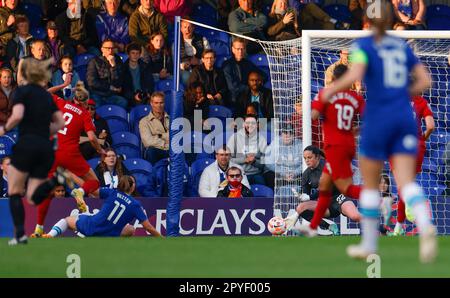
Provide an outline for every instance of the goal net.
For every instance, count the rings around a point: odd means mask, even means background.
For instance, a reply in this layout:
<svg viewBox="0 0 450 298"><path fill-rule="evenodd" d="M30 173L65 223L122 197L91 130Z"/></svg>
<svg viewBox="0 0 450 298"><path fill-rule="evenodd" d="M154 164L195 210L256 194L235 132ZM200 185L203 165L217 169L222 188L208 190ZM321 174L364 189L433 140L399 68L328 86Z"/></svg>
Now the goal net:
<svg viewBox="0 0 450 298"><path fill-rule="evenodd" d="M330 65L339 60L341 51L348 50L354 39L370 34L366 31L322 31L303 31L302 39L278 42L260 42L268 58L274 102L275 117L277 121L272 134L279 135L281 128L287 123L292 123L296 135L302 138L303 148L311 144L322 146L322 137L320 133L320 122L312 123L310 113L311 101L318 92L325 84L325 72ZM421 173L417 175L417 181L422 185L429 200L433 218L440 234L450 234L450 203L446 196L446 189L449 183L448 174L446 170L446 159L450 158L448 153L450 137L447 128L450 121L449 107L450 99L449 85L450 73L449 63L450 43L450 32L412 31L397 32L390 33L406 39L416 54L431 72L433 81L432 87L423 94L433 111L436 128L427 142L427 150ZM300 179L286 180L286 174L282 167L276 166L275 196L274 207L275 212L285 216L293 211L298 202L295 191L301 192ZM391 178L391 193L398 194L389 165L385 163L384 172L389 174ZM340 223L347 225L340 230L355 233L353 229L358 227L356 223L347 223L341 219ZM414 225L407 221L406 231L410 234L415 234ZM394 204L394 212L391 226L394 226L396 219L396 204ZM360 93L364 94L364 84ZM358 162L355 160L355 169Z"/></svg>

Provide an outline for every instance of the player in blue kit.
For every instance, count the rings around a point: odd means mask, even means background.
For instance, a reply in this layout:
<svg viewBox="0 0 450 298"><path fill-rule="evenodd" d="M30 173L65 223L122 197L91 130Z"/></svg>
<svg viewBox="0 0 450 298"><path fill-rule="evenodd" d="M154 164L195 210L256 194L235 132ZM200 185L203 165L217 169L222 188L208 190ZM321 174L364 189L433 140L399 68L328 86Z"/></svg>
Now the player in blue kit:
<svg viewBox="0 0 450 298"><path fill-rule="evenodd" d="M100 198L105 200L99 212L94 215L86 215L82 214L78 216L72 216L62 219L53 227L49 233L42 236L44 238L53 238L65 232L69 228L80 233L85 236L104 236L108 237L127 236L133 236L135 228L128 223L137 218L147 232L154 236L161 236L159 232L151 225L145 213L143 208L139 202L129 195L135 190L134 179L130 176L124 175L119 181L117 189L103 188L100 189Z"/></svg>
<svg viewBox="0 0 450 298"><path fill-rule="evenodd" d="M382 0L379 4L379 15L374 15L377 11L367 11L367 15L372 27L373 34L367 37L356 40L352 46L351 62L352 66L348 72L331 86L323 90L319 96L323 102L329 101L331 97L339 91L347 89L357 80L363 79L367 87L367 102L361 129L360 152L360 166L364 183L364 187L360 197L362 240L361 244L348 246L347 252L350 257L364 259L369 255L377 252L378 240L378 228L380 196L377 188L384 160L391 159L398 170L397 185L407 205L411 207L416 218L420 236L420 260L424 263L432 262L437 254L436 228L432 224L426 203L426 199L422 189L415 181L416 157L418 145L417 125L415 121L413 111L410 100L411 96L420 95L431 83L430 76L428 72L409 47L403 40L387 35L386 30L392 22L392 13L391 6L386 1ZM409 74L413 76L415 80L410 81Z"/></svg>

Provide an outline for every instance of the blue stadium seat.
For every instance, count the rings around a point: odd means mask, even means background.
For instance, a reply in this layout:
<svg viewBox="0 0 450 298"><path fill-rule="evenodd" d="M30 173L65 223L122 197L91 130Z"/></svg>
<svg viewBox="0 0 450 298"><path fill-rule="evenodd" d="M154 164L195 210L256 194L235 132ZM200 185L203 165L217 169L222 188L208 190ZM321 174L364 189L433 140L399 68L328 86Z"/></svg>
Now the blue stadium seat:
<svg viewBox="0 0 450 298"><path fill-rule="evenodd" d="M268 89L272 89L271 79L270 81L270 79L266 81L263 86Z"/></svg>
<svg viewBox="0 0 450 298"><path fill-rule="evenodd" d="M201 23L215 27L217 27L217 21L218 15L217 10L208 4L204 3L200 3L193 6L191 15L192 19L200 23Z"/></svg>
<svg viewBox="0 0 450 298"><path fill-rule="evenodd" d="M0 160L4 158L6 156L11 156L12 154L12 149L16 142L11 136L7 135L2 135L4 136L0 136Z"/></svg>
<svg viewBox="0 0 450 298"><path fill-rule="evenodd" d="M87 66L88 65L81 65L83 66L74 67L75 70L78 74L81 81L86 82Z"/></svg>
<svg viewBox="0 0 450 298"><path fill-rule="evenodd" d="M272 189L264 185L256 184L251 185L251 187L254 197L265 197L272 198L274 197L274 193Z"/></svg>
<svg viewBox="0 0 450 298"><path fill-rule="evenodd" d="M223 119L229 118L233 118L233 116L232 111L228 108L223 106L217 105L211 105L210 104L209 109L208 117L215 117Z"/></svg>
<svg viewBox="0 0 450 298"><path fill-rule="evenodd" d="M124 161L124 165L136 179L137 189L139 193L143 196L150 196L148 189L150 184L151 177L153 172L153 168L151 164L147 161L143 159L137 158L130 158L125 160Z"/></svg>
<svg viewBox="0 0 450 298"><path fill-rule="evenodd" d="M249 54L248 59L252 62L257 66L259 67L262 66L268 67L269 65L267 57L265 54L253 54L255 55L250 55Z"/></svg>
<svg viewBox="0 0 450 298"><path fill-rule="evenodd" d="M96 109L96 113L101 117L106 120L110 129L111 134L121 131L129 131L128 120L128 116L126 110L119 106L115 105L103 105Z"/></svg>
<svg viewBox="0 0 450 298"><path fill-rule="evenodd" d="M129 117L129 121L130 131L135 133L135 134L139 136L140 135L139 128L139 121L144 117L148 115L151 110L151 106L145 104L136 106L130 110Z"/></svg>
<svg viewBox="0 0 450 298"><path fill-rule="evenodd" d="M87 161L91 168L94 169L98 166L97 165L101 162L101 159L98 157L94 157L96 158L93 158Z"/></svg>
<svg viewBox="0 0 450 298"><path fill-rule="evenodd" d="M227 44L230 44L230 37L227 33L203 27L197 26L194 31L204 37L210 42L213 40L219 40Z"/></svg>
<svg viewBox="0 0 450 298"><path fill-rule="evenodd" d="M170 91L174 90L174 84L173 79L166 79L164 80L158 80L160 81L156 82L155 91L161 91L163 92ZM184 91L184 86L180 83L179 87L181 92L183 89Z"/></svg>
<svg viewBox="0 0 450 298"><path fill-rule="evenodd" d="M216 67L221 69L223 65L224 62L231 58L229 55L223 56L219 55L216 57L215 66Z"/></svg>
<svg viewBox="0 0 450 298"><path fill-rule="evenodd" d="M124 64L128 59L128 55L125 53L119 53L121 52L117 53L117 54L121 59Z"/></svg>
<svg viewBox="0 0 450 298"><path fill-rule="evenodd" d="M337 19L339 21L344 22L351 23L352 17L347 5L334 4L332 5L328 5L323 8L324 11L333 18Z"/></svg>
<svg viewBox="0 0 450 298"><path fill-rule="evenodd" d="M74 62L74 66L75 68L83 66L87 66L87 65L91 59L92 59L96 56L94 54L86 53L82 54L80 54L76 56L75 55Z"/></svg>
<svg viewBox="0 0 450 298"><path fill-rule="evenodd" d="M182 145L184 149L183 150L185 153L185 159L188 164L192 164L196 159L201 158L214 158L214 151L213 146L205 141L206 134L196 131L190 131L192 132L187 132L183 134L183 138L180 145ZM183 142L186 141L186 143Z"/></svg>
<svg viewBox="0 0 450 298"><path fill-rule="evenodd" d="M215 162L215 159L211 158L201 158L203 159L198 159L192 163L191 168L191 174L193 185L193 195L195 196L199 196L198 191L199 183L201 175L204 169L211 164Z"/></svg>
<svg viewBox="0 0 450 298"><path fill-rule="evenodd" d="M210 46L215 52L217 57L218 56L230 56L231 54L230 48L228 43L224 42L220 40L210 40Z"/></svg>
<svg viewBox="0 0 450 298"><path fill-rule="evenodd" d="M117 153L121 155L126 159L131 158L140 158L141 156L140 141L138 137L133 133L126 131L116 132L111 135L113 144L112 144Z"/></svg>
<svg viewBox="0 0 450 298"><path fill-rule="evenodd" d="M166 158L159 161L153 165L153 169L151 187L156 196L167 196L168 186L169 182L168 181L169 171L168 173L169 164L169 160L170 159ZM183 181L184 187L183 196L188 196L186 197L192 196L192 187L191 178L189 172L189 168L187 164L185 164L183 176L184 176Z"/></svg>
<svg viewBox="0 0 450 298"><path fill-rule="evenodd" d="M427 25L429 30L450 30L450 7L445 5L431 5L427 7L426 15Z"/></svg>
<svg viewBox="0 0 450 298"><path fill-rule="evenodd" d="M34 28L30 28L30 33L34 38L39 39L45 39L47 36L47 32L45 28L43 27L32 27Z"/></svg>
<svg viewBox="0 0 450 298"><path fill-rule="evenodd" d="M38 5L30 3L21 3L19 7L23 10L30 22L30 28L37 27L41 25L41 21L43 13L41 7Z"/></svg>

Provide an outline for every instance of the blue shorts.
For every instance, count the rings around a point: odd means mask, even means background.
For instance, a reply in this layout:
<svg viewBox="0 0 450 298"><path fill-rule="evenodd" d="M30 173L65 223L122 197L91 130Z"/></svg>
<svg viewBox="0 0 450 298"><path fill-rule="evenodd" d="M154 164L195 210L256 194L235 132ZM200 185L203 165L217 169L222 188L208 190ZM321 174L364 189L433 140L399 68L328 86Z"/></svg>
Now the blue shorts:
<svg viewBox="0 0 450 298"><path fill-rule="evenodd" d="M361 129L360 150L361 155L367 158L377 160L388 160L392 155L399 154L417 155L418 139L417 135L418 133L417 125L413 119L408 119L411 117L400 117L393 119L386 117L383 119L365 121Z"/></svg>
<svg viewBox="0 0 450 298"><path fill-rule="evenodd" d="M98 217L91 215L87 215L83 214L79 216L79 217L76 223L76 227L77 231L87 237L93 236L108 237L119 237L122 229L119 230L109 227L106 225L98 222Z"/></svg>
<svg viewBox="0 0 450 298"><path fill-rule="evenodd" d="M76 227L77 231L86 236L92 236L93 234L93 224L91 220L92 217L88 215L82 215L79 215L78 219L76 222Z"/></svg>

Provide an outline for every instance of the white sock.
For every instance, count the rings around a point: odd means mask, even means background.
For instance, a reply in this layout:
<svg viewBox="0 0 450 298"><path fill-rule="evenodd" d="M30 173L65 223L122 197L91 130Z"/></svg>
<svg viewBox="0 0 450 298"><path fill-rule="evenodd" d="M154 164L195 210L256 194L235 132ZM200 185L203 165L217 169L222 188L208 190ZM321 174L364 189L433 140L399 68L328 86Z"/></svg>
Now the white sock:
<svg viewBox="0 0 450 298"><path fill-rule="evenodd" d="M55 237L63 233L67 230L68 226L66 219L62 219L56 223L53 227L49 233L50 236Z"/></svg>
<svg viewBox="0 0 450 298"><path fill-rule="evenodd" d="M394 231L397 230L399 230L403 228L402 223L398 222L397 222L395 226Z"/></svg>
<svg viewBox="0 0 450 298"><path fill-rule="evenodd" d="M368 189L363 189L361 193L360 200L360 210L362 217L361 221L362 237L361 245L367 250L373 252L377 252L379 230L378 232L379 219L379 215L380 197L378 190Z"/></svg>
<svg viewBox="0 0 450 298"><path fill-rule="evenodd" d="M337 22L337 20L333 18L329 18L331 19L329 21L334 24L338 23Z"/></svg>
<svg viewBox="0 0 450 298"><path fill-rule="evenodd" d="M425 230L431 223L431 218L426 203L426 199L422 189L415 181L404 186L401 192L406 204L411 208L415 218L415 222L418 228L419 233Z"/></svg>

